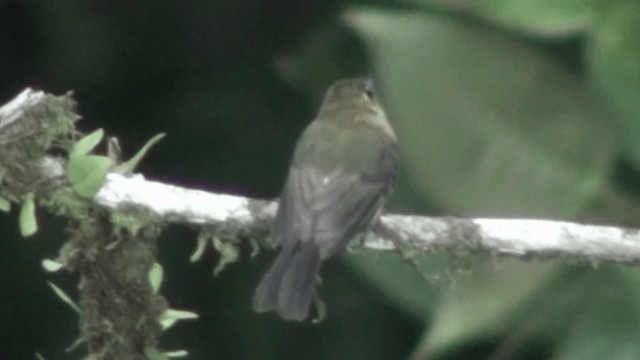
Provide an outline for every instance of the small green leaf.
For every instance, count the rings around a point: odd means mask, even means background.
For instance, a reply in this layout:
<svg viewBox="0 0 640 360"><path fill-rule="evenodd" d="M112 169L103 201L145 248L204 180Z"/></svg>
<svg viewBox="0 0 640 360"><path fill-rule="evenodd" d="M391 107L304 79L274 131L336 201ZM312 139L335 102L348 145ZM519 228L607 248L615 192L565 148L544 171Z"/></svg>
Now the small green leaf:
<svg viewBox="0 0 640 360"><path fill-rule="evenodd" d="M114 172L126 174L132 173L142 159L146 154L150 148L167 135L164 133L160 133L152 138L129 160L123 163L118 165L114 168Z"/></svg>
<svg viewBox="0 0 640 360"><path fill-rule="evenodd" d="M228 241L223 241L217 237L213 237L212 241L214 248L219 252L220 256L219 261L214 270L214 276L217 277L224 269L228 265L237 261L239 256L239 252L237 247L235 243Z"/></svg>
<svg viewBox="0 0 640 360"><path fill-rule="evenodd" d="M113 164L119 164L120 162L122 153L118 138L116 137L109 137L107 141L107 155L111 160Z"/></svg>
<svg viewBox="0 0 640 360"><path fill-rule="evenodd" d="M54 284L50 282L46 282L53 290L59 298L73 309L77 314L81 314L82 312L79 306L61 289Z"/></svg>
<svg viewBox="0 0 640 360"><path fill-rule="evenodd" d="M184 350L178 350L174 351L166 352L163 354L170 358L177 358L184 357L188 356L188 351Z"/></svg>
<svg viewBox="0 0 640 360"><path fill-rule="evenodd" d="M194 252L190 257L190 262L194 263L195 262L200 260L209 243L209 239L205 236L199 236L197 240L197 244L196 248Z"/></svg>
<svg viewBox="0 0 640 360"><path fill-rule="evenodd" d="M202 236L198 236L198 244L196 245L196 249L195 249L189 258L189 260L193 263L200 260L201 259L204 252L207 248L207 245L209 245L209 238L201 235Z"/></svg>
<svg viewBox="0 0 640 360"><path fill-rule="evenodd" d="M11 208L11 206L10 202L6 199L2 197L0 197L0 211L7 212L9 212Z"/></svg>
<svg viewBox="0 0 640 360"><path fill-rule="evenodd" d="M327 307L325 302L317 296L314 296L314 302L317 313L317 316L312 321L313 324L319 324L323 322L326 318L327 316Z"/></svg>
<svg viewBox="0 0 640 360"><path fill-rule="evenodd" d="M97 130L77 141L74 145L69 155L71 157L87 155L97 146L104 136L104 132L102 128Z"/></svg>
<svg viewBox="0 0 640 360"><path fill-rule="evenodd" d="M163 270L162 266L158 263L154 263L152 267L149 272L149 281L151 285L153 292L153 293L157 293L162 283L163 279Z"/></svg>
<svg viewBox="0 0 640 360"><path fill-rule="evenodd" d="M72 185L72 188L81 196L89 198L93 198L103 184L109 169L112 163L109 157L93 155L84 155L70 158L67 167L67 176Z"/></svg>
<svg viewBox="0 0 640 360"><path fill-rule="evenodd" d="M77 249L76 248L71 241L68 241L63 244L59 250L58 254L58 258L55 261L62 264L66 264L68 260Z"/></svg>
<svg viewBox="0 0 640 360"><path fill-rule="evenodd" d="M41 264L46 271L51 272L56 272L63 268L65 264L52 260L48 259L44 259Z"/></svg>
<svg viewBox="0 0 640 360"><path fill-rule="evenodd" d="M35 214L35 205L33 197L34 197L33 193L28 193L25 197L22 203L20 212L19 217L19 223L21 235L25 237L31 236L37 232L38 228L37 222Z"/></svg>
<svg viewBox="0 0 640 360"><path fill-rule="evenodd" d="M158 350L157 348L153 347L145 347L144 350L145 356L150 360L169 360L169 357Z"/></svg>
<svg viewBox="0 0 640 360"><path fill-rule="evenodd" d="M167 309L161 316L159 320L163 330L165 330L169 328L175 324L175 322L181 320L196 319L199 317L197 313L186 311L177 310L171 309Z"/></svg>
<svg viewBox="0 0 640 360"><path fill-rule="evenodd" d="M260 252L260 245L257 239L253 238L251 238L250 240L249 238L249 243L251 250L250 256L251 258L255 258Z"/></svg>

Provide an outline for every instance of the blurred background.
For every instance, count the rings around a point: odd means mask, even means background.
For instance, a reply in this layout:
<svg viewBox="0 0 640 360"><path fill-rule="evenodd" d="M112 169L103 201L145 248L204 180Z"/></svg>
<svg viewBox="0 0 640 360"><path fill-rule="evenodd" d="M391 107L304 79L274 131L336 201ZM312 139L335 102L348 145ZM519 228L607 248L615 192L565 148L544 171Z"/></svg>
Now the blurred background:
<svg viewBox="0 0 640 360"><path fill-rule="evenodd" d="M121 140L126 158L157 132L167 132L169 136L153 149L140 168L147 177L188 187L271 199L280 192L296 137L316 112L325 88L338 78L372 74L401 142L401 173L388 212L467 217L531 217L640 227L640 4L635 0L383 0L361 1L315 0L68 1L0 0L0 105L28 86L59 94L74 90L83 119L78 125L85 133L100 127ZM253 289L274 255L266 250L253 259L246 248L240 260L215 278L211 275L217 259L212 253L196 264L188 263L198 231L185 226L170 226L160 240L160 257L166 273L163 291L172 307L199 312L200 320L178 324L162 336L162 349L188 349L191 359L640 359L640 273L632 267L572 261L516 262L479 254L394 254L355 249L325 265L320 293L328 306L328 318L320 325L286 323L271 314L258 316L249 308ZM40 212L40 232L32 239L19 238L16 210L0 217L0 353L4 359L34 359L37 351L47 359L80 359L82 352L64 352L77 337L77 316L48 289L46 281L54 281L74 296L78 280L71 274L50 276L41 271L40 260L54 256L65 238L64 221Z"/></svg>

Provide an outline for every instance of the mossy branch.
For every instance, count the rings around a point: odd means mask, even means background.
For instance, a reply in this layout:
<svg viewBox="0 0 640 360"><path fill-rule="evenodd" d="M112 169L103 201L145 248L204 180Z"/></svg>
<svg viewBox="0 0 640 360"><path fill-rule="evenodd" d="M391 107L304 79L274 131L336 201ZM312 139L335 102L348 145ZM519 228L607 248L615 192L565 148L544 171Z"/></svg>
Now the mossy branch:
<svg viewBox="0 0 640 360"><path fill-rule="evenodd" d="M20 222L23 235L28 236L37 231L34 203L68 219L68 242L61 248L59 262L49 261L48 269L64 268L79 273L80 337L76 344L86 344L87 359L147 359L146 353L155 348L161 329L160 319L168 308L165 299L154 291L149 281L149 272L156 262L156 239L162 227L137 209L108 209L74 191L65 171L67 161L80 135L75 129L75 123L79 118L75 111L75 103L70 94L58 97L27 89L13 100L0 108L0 197L7 203L21 203ZM129 218L129 226L119 219Z"/></svg>

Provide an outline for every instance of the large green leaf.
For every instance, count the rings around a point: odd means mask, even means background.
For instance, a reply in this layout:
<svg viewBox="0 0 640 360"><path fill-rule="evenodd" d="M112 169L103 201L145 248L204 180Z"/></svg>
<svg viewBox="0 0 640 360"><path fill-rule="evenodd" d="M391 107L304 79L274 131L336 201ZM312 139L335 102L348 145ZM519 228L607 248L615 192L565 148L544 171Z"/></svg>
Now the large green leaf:
<svg viewBox="0 0 640 360"><path fill-rule="evenodd" d="M459 279L441 300L431 327L425 337L423 346L433 354L445 351L450 347L477 338L501 335L514 323L514 319L522 310L524 304L548 282L551 277L555 275L560 268L558 264L547 263L541 264L513 261L503 263L500 269L489 272L478 272L467 278Z"/></svg>
<svg viewBox="0 0 640 360"><path fill-rule="evenodd" d="M431 199L460 214L572 216L580 213L597 199L611 171L613 158L617 151L612 140L611 132L600 123L599 112L587 87L557 65L534 50L491 30L457 21L418 13L381 11L356 8L347 12L345 18L364 38L370 50L381 92L392 118L400 140L402 161L408 178Z"/></svg>
<svg viewBox="0 0 640 360"><path fill-rule="evenodd" d="M348 262L359 274L369 279L372 284L381 290L391 303L411 316L423 321L430 314L437 303L441 289L428 282L411 264L410 260L404 260L396 253L390 251L386 252L364 249L358 249L347 257ZM420 262L431 266L432 274L442 273L442 261L432 254L421 257ZM426 272L430 269L420 269Z"/></svg>
<svg viewBox="0 0 640 360"><path fill-rule="evenodd" d="M603 92L618 116L614 117L627 146L626 150L637 166L640 166L640 4L636 1L626 2L618 1L608 6L602 6L597 19L594 24L587 52L590 65L590 71L595 83Z"/></svg>
<svg viewBox="0 0 640 360"><path fill-rule="evenodd" d="M552 38L572 36L585 31L590 25L594 11L593 6L593 0L554 0L550 1L540 0L447 0L401 0L405 2L423 5L428 9L436 9L474 14L499 26L531 35Z"/></svg>
<svg viewBox="0 0 640 360"><path fill-rule="evenodd" d="M589 26L592 13L589 1L581 0L556 0L552 1L518 0L479 0L473 2L473 6L477 13L490 20L501 25L535 35L552 37L572 35L584 30Z"/></svg>
<svg viewBox="0 0 640 360"><path fill-rule="evenodd" d="M590 360L613 359L640 359L640 301L640 283L637 276L625 276L618 272L610 269L592 273L589 291L580 299L575 299L574 307L580 314L564 339L561 339L561 344L554 359L559 360ZM627 273L638 270L622 270Z"/></svg>

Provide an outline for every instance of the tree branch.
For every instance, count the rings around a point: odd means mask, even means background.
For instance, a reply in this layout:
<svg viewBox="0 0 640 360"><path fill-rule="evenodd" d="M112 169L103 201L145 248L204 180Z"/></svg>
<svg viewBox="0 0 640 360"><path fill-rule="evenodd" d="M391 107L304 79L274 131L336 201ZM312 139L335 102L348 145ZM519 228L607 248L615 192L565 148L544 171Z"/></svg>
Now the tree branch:
<svg viewBox="0 0 640 360"><path fill-rule="evenodd" d="M585 225L560 221L529 219L472 219L442 218L390 214L381 216L380 223L364 241L365 247L381 250L391 250L398 244L420 250L461 250L486 251L498 255L525 259L538 258L580 258L594 262L609 261L634 264L640 262L640 234L639 230L607 226ZM213 224L230 223L248 230L266 231L278 205L273 202L183 188L144 179L142 175L127 177L116 174L109 174L107 181L96 197L96 201L103 206L114 209L124 206L143 207L165 221L198 224Z"/></svg>
<svg viewBox="0 0 640 360"><path fill-rule="evenodd" d="M577 258L594 262L607 261L635 264L640 262L640 234L638 230L607 226L585 225L560 221L525 219L465 219L394 215L383 215L379 223L365 239L364 247L381 250L390 250L399 245L421 250L435 249L445 251L465 249L475 251L485 251L498 255L524 259L539 258ZM111 209L126 208L141 208L156 216L159 220L167 222L222 226L226 230L266 232L277 207L275 202L196 190L149 180L138 174L130 176L111 173L94 200L103 207ZM33 99L48 99L40 93L27 89L12 101L0 109L0 134L7 124L13 123L35 103ZM59 158L49 158L42 164L43 171L47 177L58 177L64 174L64 167Z"/></svg>

